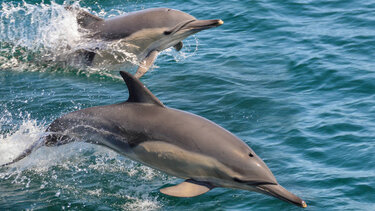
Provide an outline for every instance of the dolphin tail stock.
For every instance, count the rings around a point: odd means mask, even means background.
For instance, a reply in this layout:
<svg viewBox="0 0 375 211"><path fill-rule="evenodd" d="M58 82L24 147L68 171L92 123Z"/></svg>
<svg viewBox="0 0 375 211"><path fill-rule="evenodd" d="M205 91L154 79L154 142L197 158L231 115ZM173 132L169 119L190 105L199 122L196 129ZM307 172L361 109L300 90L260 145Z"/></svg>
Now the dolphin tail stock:
<svg viewBox="0 0 375 211"><path fill-rule="evenodd" d="M0 168L3 167L10 165L19 161L31 154L32 152L41 147L45 144L45 137L41 137L38 141L35 142L29 147L25 150L17 157L10 162L0 165Z"/></svg>

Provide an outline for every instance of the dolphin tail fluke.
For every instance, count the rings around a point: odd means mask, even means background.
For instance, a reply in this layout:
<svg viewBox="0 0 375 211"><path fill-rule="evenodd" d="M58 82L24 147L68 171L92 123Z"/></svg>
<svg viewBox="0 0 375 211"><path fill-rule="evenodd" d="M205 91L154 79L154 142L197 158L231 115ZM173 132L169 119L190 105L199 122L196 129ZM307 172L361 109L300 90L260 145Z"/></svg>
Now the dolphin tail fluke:
<svg viewBox="0 0 375 211"><path fill-rule="evenodd" d="M200 182L193 180L187 180L177 185L161 189L160 192L167 195L178 197L192 197L200 195L205 193L209 191L213 188L215 188L213 186L209 184L204 182Z"/></svg>
<svg viewBox="0 0 375 211"><path fill-rule="evenodd" d="M10 162L0 165L0 167L4 167L10 165L19 161L26 157L34 151L44 145L45 139L46 138L42 137L25 150L24 150L22 154L21 154Z"/></svg>

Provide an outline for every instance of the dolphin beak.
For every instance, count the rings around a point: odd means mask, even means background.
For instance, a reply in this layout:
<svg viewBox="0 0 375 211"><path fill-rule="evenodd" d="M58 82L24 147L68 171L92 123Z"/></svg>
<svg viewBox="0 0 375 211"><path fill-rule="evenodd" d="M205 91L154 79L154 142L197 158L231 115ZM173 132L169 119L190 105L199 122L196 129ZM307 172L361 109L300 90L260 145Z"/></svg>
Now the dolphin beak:
<svg viewBox="0 0 375 211"><path fill-rule="evenodd" d="M220 19L216 19L212 20L196 20L192 21L185 26L184 28L188 28L190 29L199 31L215 27L222 25L224 22Z"/></svg>
<svg viewBox="0 0 375 211"><path fill-rule="evenodd" d="M279 184L275 185L270 185L266 184L268 185L261 185L257 186L257 189L261 191L260 192L265 194L270 195L277 198L293 204L299 206L306 209L307 205L302 199L288 191L280 185Z"/></svg>

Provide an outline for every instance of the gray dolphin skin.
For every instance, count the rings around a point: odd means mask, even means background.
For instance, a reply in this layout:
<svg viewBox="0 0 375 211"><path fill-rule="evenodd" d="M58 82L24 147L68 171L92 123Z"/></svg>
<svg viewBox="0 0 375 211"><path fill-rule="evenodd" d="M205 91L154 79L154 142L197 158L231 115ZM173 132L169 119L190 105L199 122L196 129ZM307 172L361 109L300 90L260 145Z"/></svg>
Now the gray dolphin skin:
<svg viewBox="0 0 375 211"><path fill-rule="evenodd" d="M135 161L174 176L185 179L181 184L164 188L159 191L165 194L178 197L193 197L207 192L216 187L222 187L254 191L272 196L301 207L307 207L305 202L279 185L271 171L249 146L225 129L202 117L189 113L164 106L137 78L126 72L120 71L129 91L129 97L127 101L116 104L87 108L66 114L52 122L47 129L47 134L41 143L36 143L13 161L3 166L13 163L25 157L40 146L55 146L69 143L75 141L83 141L107 147Z"/></svg>
<svg viewBox="0 0 375 211"><path fill-rule="evenodd" d="M116 46L121 46L127 52L136 55L137 59L140 63L135 76L139 79L151 67L160 52L172 46L179 51L183 46L182 40L191 35L203 30L223 25L223 21L219 19L211 20L198 20L194 17L182 11L166 8L155 8L138 11L107 19L103 19L93 15L83 10L79 10L69 7L67 8L77 12L77 21L81 27L89 31L88 37L109 42L115 42ZM85 51L86 64L92 65L92 64L116 60L109 57L115 57L116 55L107 54L94 49L91 51Z"/></svg>

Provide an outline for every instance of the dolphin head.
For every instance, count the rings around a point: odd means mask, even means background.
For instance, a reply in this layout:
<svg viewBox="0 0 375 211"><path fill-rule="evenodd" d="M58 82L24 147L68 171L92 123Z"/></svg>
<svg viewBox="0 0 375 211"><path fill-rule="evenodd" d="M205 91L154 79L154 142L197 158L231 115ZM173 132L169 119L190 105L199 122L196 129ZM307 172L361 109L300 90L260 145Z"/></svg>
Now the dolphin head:
<svg viewBox="0 0 375 211"><path fill-rule="evenodd" d="M223 24L223 21L219 19L207 20L199 20L187 13L177 10L165 8L166 9L160 10L166 13L166 18L169 19L168 30L164 30L164 35L171 35L175 36L177 35L181 36L186 37L193 34L203 30L219 26Z"/></svg>
<svg viewBox="0 0 375 211"><path fill-rule="evenodd" d="M167 48L174 46L187 37L200 31L222 25L223 21L218 19L216 20L198 20L191 15L178 10L167 8L152 8L145 10L129 13L124 16L115 17L108 22L109 24L105 25L103 29L104 31L104 36L111 39L125 37L131 42L142 43L138 45L143 45L147 46L153 50L161 51Z"/></svg>
<svg viewBox="0 0 375 211"><path fill-rule="evenodd" d="M201 31L219 26L224 23L221 19L203 20L199 20L189 14L178 10L165 8L163 10L166 14L167 19L169 19L169 23L167 28L163 32L163 40L167 40L169 41L167 45L163 46L164 49L173 46L189 36Z"/></svg>
<svg viewBox="0 0 375 211"><path fill-rule="evenodd" d="M207 20L198 20L193 16L187 13L178 10L167 8L152 8L128 14L135 17L136 23L139 28L161 28L166 29L162 32L166 35L172 35L186 33L185 37L203 30L219 26L223 24L223 21L219 19Z"/></svg>
<svg viewBox="0 0 375 211"><path fill-rule="evenodd" d="M228 156L223 155L215 156L220 163L221 168L217 168L215 174L216 180L212 180L212 185L214 186L239 189L253 191L272 196L282 200L304 208L307 207L305 202L297 196L288 191L279 184L270 170L260 157L256 155L254 151L243 142L231 142L239 144L225 147L230 150L221 151L220 154L227 154ZM221 167L225 165L225 169ZM238 138L234 137L232 138L236 139Z"/></svg>
<svg viewBox="0 0 375 211"><path fill-rule="evenodd" d="M253 152L248 152L248 158L244 157L247 155L240 156L242 157L237 162L241 163L242 167L236 169L232 169L240 176L231 175L231 181L228 182L228 187L253 191L268 195L282 200L304 208L308 206L306 204L302 199L288 191L279 184L270 170L264 162Z"/></svg>

